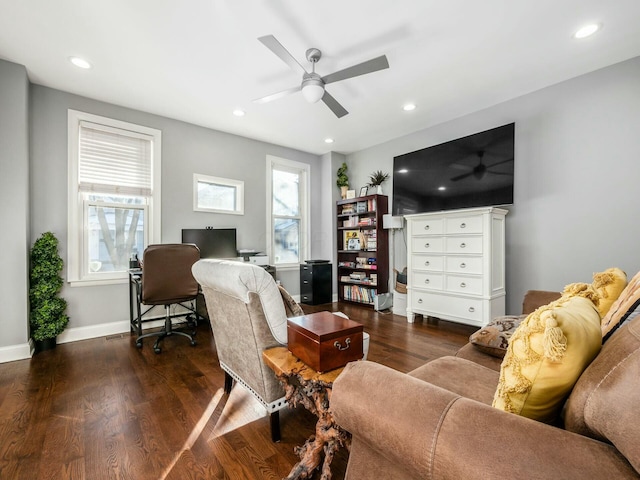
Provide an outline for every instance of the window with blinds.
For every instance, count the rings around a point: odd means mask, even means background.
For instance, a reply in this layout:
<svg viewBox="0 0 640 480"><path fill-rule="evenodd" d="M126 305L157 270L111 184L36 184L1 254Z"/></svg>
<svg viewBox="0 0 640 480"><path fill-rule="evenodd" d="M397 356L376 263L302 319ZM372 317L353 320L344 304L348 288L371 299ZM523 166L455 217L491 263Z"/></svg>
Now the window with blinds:
<svg viewBox="0 0 640 480"><path fill-rule="evenodd" d="M69 193L69 257L68 261L69 281L96 282L118 280L126 277L130 261L137 256L141 258L145 247L151 243L159 243L160 138L160 132L150 128L70 110L69 115Z"/></svg>

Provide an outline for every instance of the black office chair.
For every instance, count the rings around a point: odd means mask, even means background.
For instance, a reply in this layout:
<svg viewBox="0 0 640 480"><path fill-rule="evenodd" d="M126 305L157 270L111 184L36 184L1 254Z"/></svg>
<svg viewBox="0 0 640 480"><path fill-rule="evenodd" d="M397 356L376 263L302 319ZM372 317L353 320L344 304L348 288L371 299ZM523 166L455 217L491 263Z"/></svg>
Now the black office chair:
<svg viewBox="0 0 640 480"><path fill-rule="evenodd" d="M200 259L200 253L198 247L192 244L159 244L147 246L143 254L141 279L136 283L137 299L137 317L136 321L137 333L136 346L141 349L143 338L158 337L153 347L156 354L161 352L160 343L166 336L179 335L188 338L192 346L197 345L194 339L195 327L190 334L181 330L173 330L172 318L185 316L189 325L193 327L197 326L197 313L194 303L199 291L199 286L191 272L192 265ZM166 311L164 328L160 331L142 334L142 316L156 305L164 305ZM170 307L175 304L182 305L188 312L171 315ZM150 305L149 309L143 312L140 305Z"/></svg>

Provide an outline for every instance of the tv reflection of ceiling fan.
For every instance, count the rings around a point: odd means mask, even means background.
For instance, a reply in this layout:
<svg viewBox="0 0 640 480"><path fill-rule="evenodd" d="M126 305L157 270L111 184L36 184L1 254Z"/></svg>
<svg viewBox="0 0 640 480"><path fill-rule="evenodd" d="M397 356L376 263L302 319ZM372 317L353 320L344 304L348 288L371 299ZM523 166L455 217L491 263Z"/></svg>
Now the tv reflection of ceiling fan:
<svg viewBox="0 0 640 480"><path fill-rule="evenodd" d="M312 66L312 72L307 72L303 66L287 51L273 35L267 35L257 39L294 70L298 70L302 75L301 84L292 88L254 100L258 103L263 103L277 99L296 92L301 91L305 99L310 103L316 103L321 99L338 118L348 114L347 110L325 90L325 85L331 83L389 68L388 60L385 55L346 68L322 77L315 72L315 66L322 56L322 52L316 48L311 48L306 51L306 57Z"/></svg>
<svg viewBox="0 0 640 480"><path fill-rule="evenodd" d="M483 158L485 153L483 149L477 152L478 160L478 164L474 166L472 170L468 172L451 178L450 180L455 182L471 176L478 180L482 180L487 174L498 175L512 175L512 173L502 172L491 170L489 169L509 162L513 162L513 158L508 159L496 162L490 165L485 165L483 162Z"/></svg>

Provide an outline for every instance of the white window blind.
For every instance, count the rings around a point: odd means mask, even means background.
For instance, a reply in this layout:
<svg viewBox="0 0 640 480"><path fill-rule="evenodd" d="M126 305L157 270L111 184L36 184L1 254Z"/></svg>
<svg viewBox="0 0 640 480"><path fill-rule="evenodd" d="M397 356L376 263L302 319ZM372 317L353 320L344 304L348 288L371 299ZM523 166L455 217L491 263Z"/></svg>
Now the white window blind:
<svg viewBox="0 0 640 480"><path fill-rule="evenodd" d="M80 125L79 144L79 162L78 179L80 191L91 192L111 193L125 195L151 196L153 184L152 159L153 138L146 135L82 121Z"/></svg>

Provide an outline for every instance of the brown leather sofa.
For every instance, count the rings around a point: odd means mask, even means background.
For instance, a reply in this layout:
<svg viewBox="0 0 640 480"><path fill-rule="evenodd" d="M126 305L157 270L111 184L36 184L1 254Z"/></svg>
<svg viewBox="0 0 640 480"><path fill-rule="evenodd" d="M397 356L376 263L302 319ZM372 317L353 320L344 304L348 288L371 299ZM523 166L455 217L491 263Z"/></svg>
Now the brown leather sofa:
<svg viewBox="0 0 640 480"><path fill-rule="evenodd" d="M447 480L474 479L639 479L640 472L640 316L621 326L604 345L596 358L582 374L564 405L562 425L549 425L491 407L499 376L500 360L478 352L471 344L464 347L454 356L439 358L407 374L370 362L352 362L334 383L331 403L335 421L354 435L345 479L352 480L369 478L390 479L440 479ZM523 313L533 310L537 301L544 305L560 294L548 292L528 292Z"/></svg>

